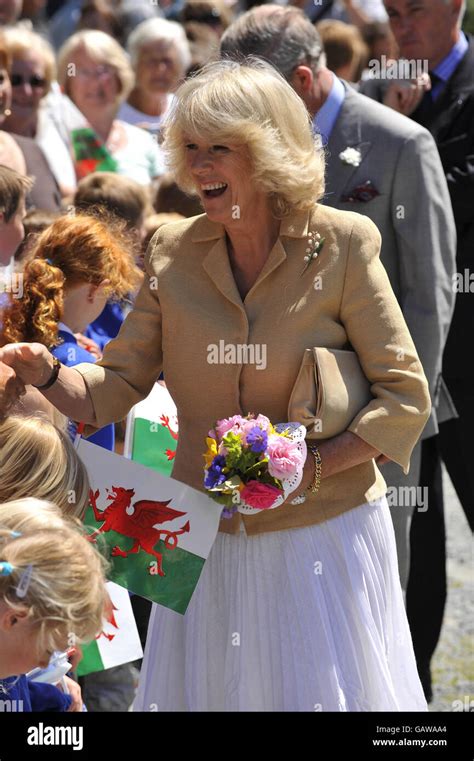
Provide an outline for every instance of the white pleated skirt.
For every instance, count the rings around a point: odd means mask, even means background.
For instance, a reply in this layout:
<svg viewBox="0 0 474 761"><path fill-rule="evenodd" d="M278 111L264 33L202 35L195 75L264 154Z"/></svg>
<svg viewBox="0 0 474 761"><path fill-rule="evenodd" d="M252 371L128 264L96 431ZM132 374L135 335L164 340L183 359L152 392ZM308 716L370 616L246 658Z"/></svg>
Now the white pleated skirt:
<svg viewBox="0 0 474 761"><path fill-rule="evenodd" d="M386 498L360 506L329 521L304 528L260 534L256 536L218 534L185 616L154 604L149 626L146 647L134 711L428 711L417 671L398 573L395 538Z"/></svg>

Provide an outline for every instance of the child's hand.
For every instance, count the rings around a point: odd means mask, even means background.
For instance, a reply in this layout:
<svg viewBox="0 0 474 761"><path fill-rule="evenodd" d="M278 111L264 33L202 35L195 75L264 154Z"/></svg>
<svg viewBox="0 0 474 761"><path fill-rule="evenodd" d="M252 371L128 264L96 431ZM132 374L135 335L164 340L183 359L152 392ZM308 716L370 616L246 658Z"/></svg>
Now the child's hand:
<svg viewBox="0 0 474 761"><path fill-rule="evenodd" d="M68 650L68 659L71 666L71 670L76 671L77 667L83 656L82 649L79 645L75 645Z"/></svg>
<svg viewBox="0 0 474 761"><path fill-rule="evenodd" d="M79 684L69 677L63 677L66 683L68 691L72 698L72 702L68 712L82 712L82 708L83 704L82 699L82 693ZM57 685L61 687L61 684Z"/></svg>
<svg viewBox="0 0 474 761"><path fill-rule="evenodd" d="M96 360L100 360L102 358L102 354L101 350L99 346L96 342L84 335L80 333L75 333L74 335L78 343L78 345L86 350L94 356Z"/></svg>
<svg viewBox="0 0 474 761"><path fill-rule="evenodd" d="M16 402L19 397L25 393L25 387L23 383L18 377L14 369L5 364L0 361L0 419L4 416L6 416L11 406Z"/></svg>

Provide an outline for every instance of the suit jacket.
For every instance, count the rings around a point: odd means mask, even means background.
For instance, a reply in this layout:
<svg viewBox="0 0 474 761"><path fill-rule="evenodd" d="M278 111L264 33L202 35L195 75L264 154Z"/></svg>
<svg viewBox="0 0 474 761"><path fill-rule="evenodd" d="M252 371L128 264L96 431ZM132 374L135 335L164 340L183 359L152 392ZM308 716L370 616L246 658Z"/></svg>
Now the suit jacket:
<svg viewBox="0 0 474 761"><path fill-rule="evenodd" d="M387 271L392 287L399 302L428 379L433 405L432 414L423 433L424 439L437 433L437 422L448 419L457 414L441 378L442 356L453 312L455 295L452 284L455 262L456 241L455 228L446 182L433 138L427 131L407 118L355 91L344 83L347 93L327 145L326 193L323 202L339 209L356 211L369 217L378 227L382 236L381 260ZM378 194L369 201L344 201L344 197L355 195L350 192L370 179ZM360 150L361 160L358 167L345 164L338 156L349 146Z"/></svg>
<svg viewBox="0 0 474 761"><path fill-rule="evenodd" d="M455 310L444 356L443 372L446 378L474 379L474 364L471 353L465 351L471 344L474 331L474 313L472 291L465 289L463 272L474 273L474 37L468 36L469 46L464 57L459 63L441 94L421 122L418 116L418 108L412 115L413 119L423 124L431 133L435 139L446 176L455 218L458 239L457 260L457 272L461 274L463 287L457 293Z"/></svg>
<svg viewBox="0 0 474 761"><path fill-rule="evenodd" d="M456 268L463 281L465 271L469 274L474 272L474 37L467 35L469 47L439 96L422 119L418 108L410 117L426 127L435 139L447 181L457 230L457 255ZM464 287L456 294L456 304L444 354L443 375L448 379L467 379L470 383L474 377L474 363L471 352L466 349L471 346L474 329L474 310L472 304L472 293ZM361 90L367 95L380 101L389 82L370 80L361 84Z"/></svg>
<svg viewBox="0 0 474 761"><path fill-rule="evenodd" d="M289 420L289 401L306 349L315 346L342 348L353 347L372 386L373 399L355 418L348 428L409 471L409 457L429 415L430 405L427 383L408 329L379 257L380 235L373 223L361 215L339 211L316 204L309 211L292 213L281 221L280 234L254 286L242 302L231 269L226 246L225 228L202 215L160 228L150 243L146 258L146 279L117 337L106 346L101 362L76 366L88 385L98 427L123 418L131 406L146 396L162 370L178 411L180 432L172 477L203 491L203 455L207 433L219 419L235 414L264 413L275 423ZM318 494L297 507L290 505L243 518L248 535L297 527L326 520L384 494L387 485L373 460L323 480ZM265 365L245 360L244 355L215 363L211 357L221 341L225 347L248 346L265 348ZM326 238L320 254L302 274L309 230ZM232 533L238 530L240 513L230 521L221 521L221 530Z"/></svg>

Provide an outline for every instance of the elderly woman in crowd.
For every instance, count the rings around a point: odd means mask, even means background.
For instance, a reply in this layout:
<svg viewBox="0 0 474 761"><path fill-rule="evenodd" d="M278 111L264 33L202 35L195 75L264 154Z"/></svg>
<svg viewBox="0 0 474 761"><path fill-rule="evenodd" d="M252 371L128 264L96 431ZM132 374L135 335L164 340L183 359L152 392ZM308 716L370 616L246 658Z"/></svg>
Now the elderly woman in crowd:
<svg viewBox="0 0 474 761"><path fill-rule="evenodd" d="M188 42L183 29L178 23L156 18L145 21L136 28L129 37L127 45L135 75L135 85L128 98L127 102L123 103L118 117L131 124L144 128L154 135L158 134L161 121L170 107L173 100L173 94L181 80L183 80L191 63L191 56Z"/></svg>
<svg viewBox="0 0 474 761"><path fill-rule="evenodd" d="M78 180L92 171L114 171L129 177L144 185L148 184L163 173L164 169L162 153L155 140L143 131L117 118L120 107L133 87L134 76L126 55L120 45L113 38L101 31L88 30L75 33L63 46L58 55L58 80L62 88L82 114L85 120L84 124L72 131L72 142Z"/></svg>
<svg viewBox="0 0 474 761"><path fill-rule="evenodd" d="M11 60L10 75L12 94L10 112L2 128L23 138L33 139L41 149L63 195L67 195L75 185L74 169L68 147L57 128L55 121L47 105L47 97L51 90L56 74L54 51L40 35L23 28L13 28L4 30L2 41ZM41 168L37 159L36 175L39 180ZM47 208L52 208L50 203Z"/></svg>
<svg viewBox="0 0 474 761"><path fill-rule="evenodd" d="M307 365L308 349L353 350L372 391L349 423L308 449L297 505L293 493L281 507L224 520L185 616L154 605L135 709L226 711L425 711L426 705L417 672L398 574L393 528L377 461L395 460L407 473L411 453L430 412L427 383L413 343L379 257L380 234L368 218L317 204L324 191L324 158L314 142L309 117L299 97L270 65L252 58L240 63L223 61L211 64L179 88L175 107L165 124L165 149L180 186L198 192L206 214L162 227L152 240L146 258L147 276L133 308L99 364L55 368L51 354L39 344L15 344L1 349L0 360L10 364L23 382L37 385L63 413L96 427L123 417L132 405L147 395L162 369L178 411L180 427L173 477L203 491L203 441L217 419L250 412L266 414L274 423L304 419L295 400L314 398L314 366ZM218 344L266 346L266 368L250 362L210 364L209 348ZM310 410L309 434L316 425L317 410ZM348 380L349 399L357 398L355 386ZM333 389L325 412L331 416Z"/></svg>
<svg viewBox="0 0 474 761"><path fill-rule="evenodd" d="M4 129L6 119L11 115L12 95L12 89L9 75L9 71L11 67L11 61L3 40L0 36L0 164L15 170L22 174L26 174L26 164L25 159L21 150L15 141Z"/></svg>

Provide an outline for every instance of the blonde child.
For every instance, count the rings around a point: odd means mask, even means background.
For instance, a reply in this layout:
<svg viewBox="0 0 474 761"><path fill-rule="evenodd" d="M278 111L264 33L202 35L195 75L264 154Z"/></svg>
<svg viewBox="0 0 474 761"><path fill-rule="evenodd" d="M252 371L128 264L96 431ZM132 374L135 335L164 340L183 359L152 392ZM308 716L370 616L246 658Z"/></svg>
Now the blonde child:
<svg viewBox="0 0 474 761"><path fill-rule="evenodd" d="M67 433L57 428L46 418L40 416L22 417L13 415L0 422L0 503L7 502L25 497L32 497L53 502L59 507L63 514L83 518L88 503L89 483L86 468L78 456Z"/></svg>
<svg viewBox="0 0 474 761"><path fill-rule="evenodd" d="M104 608L107 597L104 576L104 561L85 536L79 524L62 517L59 508L50 503L32 499L0 504L0 690L2 699L12 701L23 710L71 710L71 698L65 695L61 701L56 687L28 682L25 673L36 667L46 668L53 652L66 650L73 642L90 641L101 631Z"/></svg>

